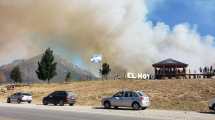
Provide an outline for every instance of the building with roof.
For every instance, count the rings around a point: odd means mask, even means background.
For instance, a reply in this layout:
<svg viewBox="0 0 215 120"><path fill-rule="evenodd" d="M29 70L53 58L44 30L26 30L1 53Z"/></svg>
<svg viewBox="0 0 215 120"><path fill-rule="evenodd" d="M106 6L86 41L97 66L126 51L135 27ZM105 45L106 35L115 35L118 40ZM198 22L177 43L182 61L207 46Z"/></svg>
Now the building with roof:
<svg viewBox="0 0 215 120"><path fill-rule="evenodd" d="M188 64L180 62L176 60L172 59L168 59L164 60L160 62L156 63L152 65L154 67L155 79L163 79L167 78L169 79L174 78L178 79L179 78L186 78L186 69L188 66Z"/></svg>

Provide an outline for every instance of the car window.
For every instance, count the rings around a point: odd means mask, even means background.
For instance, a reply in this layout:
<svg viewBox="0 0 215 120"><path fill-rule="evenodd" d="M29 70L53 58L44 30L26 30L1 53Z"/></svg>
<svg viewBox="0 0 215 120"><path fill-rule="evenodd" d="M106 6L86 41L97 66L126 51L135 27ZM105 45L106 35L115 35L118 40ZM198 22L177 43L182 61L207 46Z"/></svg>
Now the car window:
<svg viewBox="0 0 215 120"><path fill-rule="evenodd" d="M123 97L123 92L119 92L115 94L114 97Z"/></svg>
<svg viewBox="0 0 215 120"><path fill-rule="evenodd" d="M63 91L60 91L58 94L58 96L67 96L67 93Z"/></svg>
<svg viewBox="0 0 215 120"><path fill-rule="evenodd" d="M58 90L57 92L54 93L53 96L58 96L59 94Z"/></svg>
<svg viewBox="0 0 215 120"><path fill-rule="evenodd" d="M124 97L128 97L128 92L125 92L124 95Z"/></svg>
<svg viewBox="0 0 215 120"><path fill-rule="evenodd" d="M64 91L57 91L53 93L52 96L66 96L68 94Z"/></svg>
<svg viewBox="0 0 215 120"><path fill-rule="evenodd" d="M130 92L125 92L124 97L132 97L132 93Z"/></svg>
<svg viewBox="0 0 215 120"><path fill-rule="evenodd" d="M54 93L49 94L49 96L54 96L58 93L56 92L52 92Z"/></svg>
<svg viewBox="0 0 215 120"><path fill-rule="evenodd" d="M138 97L138 95L134 92L132 92L131 96L134 97Z"/></svg>
<svg viewBox="0 0 215 120"><path fill-rule="evenodd" d="M139 92L136 93L140 96L144 96L145 95L144 92L137 91Z"/></svg>
<svg viewBox="0 0 215 120"><path fill-rule="evenodd" d="M22 93L22 95L28 96L32 96L31 95L30 93Z"/></svg>

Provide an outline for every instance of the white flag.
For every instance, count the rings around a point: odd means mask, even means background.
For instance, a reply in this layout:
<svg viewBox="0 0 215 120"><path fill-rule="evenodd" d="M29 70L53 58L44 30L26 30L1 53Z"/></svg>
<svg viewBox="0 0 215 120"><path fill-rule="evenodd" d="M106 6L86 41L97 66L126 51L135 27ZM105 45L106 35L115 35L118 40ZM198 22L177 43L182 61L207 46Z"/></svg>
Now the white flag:
<svg viewBox="0 0 215 120"><path fill-rule="evenodd" d="M90 60L91 62L97 64L101 62L102 60L102 55L93 55Z"/></svg>

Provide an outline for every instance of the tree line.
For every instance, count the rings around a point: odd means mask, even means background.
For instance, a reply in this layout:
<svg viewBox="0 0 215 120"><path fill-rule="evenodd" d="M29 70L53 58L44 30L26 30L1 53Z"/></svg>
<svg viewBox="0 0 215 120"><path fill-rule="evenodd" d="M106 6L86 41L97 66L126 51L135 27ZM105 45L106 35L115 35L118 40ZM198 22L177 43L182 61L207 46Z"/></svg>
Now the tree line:
<svg viewBox="0 0 215 120"><path fill-rule="evenodd" d="M205 67L201 67L199 68L199 72L202 74L214 74L215 73L215 69L214 71L213 66L207 67L206 65Z"/></svg>

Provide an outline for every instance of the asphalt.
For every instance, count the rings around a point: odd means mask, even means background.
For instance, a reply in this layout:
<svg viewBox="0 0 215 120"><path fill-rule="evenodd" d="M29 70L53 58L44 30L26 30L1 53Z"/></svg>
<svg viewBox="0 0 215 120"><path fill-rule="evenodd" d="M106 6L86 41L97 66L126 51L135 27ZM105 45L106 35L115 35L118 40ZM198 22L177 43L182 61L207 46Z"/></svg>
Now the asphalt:
<svg viewBox="0 0 215 120"><path fill-rule="evenodd" d="M25 108L20 108L4 107L0 107L0 120L160 120L158 119L148 119L132 117L119 116L111 115L94 114L79 112L72 112L64 111L46 110L37 109Z"/></svg>
<svg viewBox="0 0 215 120"><path fill-rule="evenodd" d="M38 104L13 104L1 103L0 101L0 120L215 120L215 112L206 112L184 111L179 111L161 110L149 109L145 110L135 111L131 109L124 108L116 109L104 109L103 107L83 106L56 106L50 105L46 106Z"/></svg>

